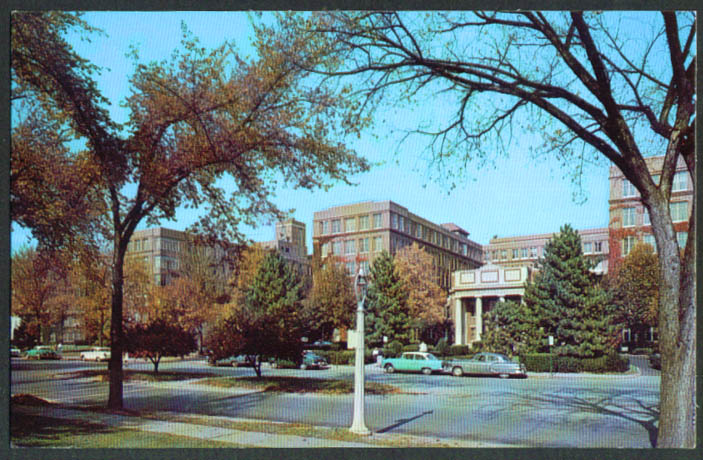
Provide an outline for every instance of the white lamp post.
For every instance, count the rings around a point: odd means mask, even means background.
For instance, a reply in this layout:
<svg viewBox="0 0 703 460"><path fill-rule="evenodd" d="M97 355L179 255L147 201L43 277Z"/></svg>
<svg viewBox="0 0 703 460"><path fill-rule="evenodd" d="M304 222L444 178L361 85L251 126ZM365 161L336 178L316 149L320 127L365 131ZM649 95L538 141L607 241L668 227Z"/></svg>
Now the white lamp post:
<svg viewBox="0 0 703 460"><path fill-rule="evenodd" d="M364 370L364 352L365 340L364 335L365 331L364 326L364 304L368 283L361 266L355 278L354 287L357 303L357 321L356 319L357 330L356 334L357 340L355 358L354 410L353 415L353 420L350 430L354 434L367 435L371 433L365 424L364 413L364 395L365 391L364 386L365 381Z"/></svg>

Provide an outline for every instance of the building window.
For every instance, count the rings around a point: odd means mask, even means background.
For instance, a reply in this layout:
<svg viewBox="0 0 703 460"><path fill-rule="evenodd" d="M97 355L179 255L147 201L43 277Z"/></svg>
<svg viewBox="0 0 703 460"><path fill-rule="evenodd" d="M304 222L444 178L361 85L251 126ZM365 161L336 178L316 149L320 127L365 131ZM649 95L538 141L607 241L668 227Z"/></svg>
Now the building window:
<svg viewBox="0 0 703 460"><path fill-rule="evenodd" d="M507 260L507 250L503 249L505 250L501 250L501 260Z"/></svg>
<svg viewBox="0 0 703 460"><path fill-rule="evenodd" d="M405 218L402 216L398 216L398 228L399 230L404 232L405 230Z"/></svg>
<svg viewBox="0 0 703 460"><path fill-rule="evenodd" d="M623 227L631 227L635 225L635 207L622 208L622 222Z"/></svg>
<svg viewBox="0 0 703 460"><path fill-rule="evenodd" d="M422 238L422 233L423 235L422 229L422 225L418 224L416 224L416 230L415 235L418 239Z"/></svg>
<svg viewBox="0 0 703 460"><path fill-rule="evenodd" d="M673 222L686 221L688 218L688 202L684 201L676 202L670 203L670 209L671 217Z"/></svg>
<svg viewBox="0 0 703 460"><path fill-rule="evenodd" d="M461 244L461 249L462 253L464 256L468 256L468 248L466 244L464 243Z"/></svg>
<svg viewBox="0 0 703 460"><path fill-rule="evenodd" d="M353 261L349 262L346 262L346 270L348 275L355 275L355 262Z"/></svg>
<svg viewBox="0 0 703 460"><path fill-rule="evenodd" d="M360 268L361 269L363 270L364 274L369 275L369 263L367 260L363 260L359 262Z"/></svg>
<svg viewBox="0 0 703 460"><path fill-rule="evenodd" d="M685 170L674 174L672 186L672 192L688 190L688 174Z"/></svg>
<svg viewBox="0 0 703 460"><path fill-rule="evenodd" d="M651 245L655 253L656 253L656 242L654 237L653 234L645 234L643 238L643 242L647 244Z"/></svg>
<svg viewBox="0 0 703 460"><path fill-rule="evenodd" d="M686 245L688 232L683 231L685 232L677 232L676 235L678 244L680 248L680 249L684 249Z"/></svg>
<svg viewBox="0 0 703 460"><path fill-rule="evenodd" d="M345 254L354 254L355 252L355 240L348 240L344 242L345 252Z"/></svg>
<svg viewBox="0 0 703 460"><path fill-rule="evenodd" d="M380 236L376 236L378 237L374 237L374 251L378 252L382 251L383 247L382 242L382 237Z"/></svg>
<svg viewBox="0 0 703 460"><path fill-rule="evenodd" d="M369 227L369 215L359 216L359 230L367 230Z"/></svg>
<svg viewBox="0 0 703 460"><path fill-rule="evenodd" d="M633 184L628 181L627 179L623 179L623 197L632 197L637 196L637 192L636 189Z"/></svg>
<svg viewBox="0 0 703 460"><path fill-rule="evenodd" d="M588 254L592 253L592 244L591 242L587 242L583 244L583 250L584 254Z"/></svg>
<svg viewBox="0 0 703 460"><path fill-rule="evenodd" d="M320 223L322 228L321 232L323 235L328 234L329 234L329 221L324 221Z"/></svg>
<svg viewBox="0 0 703 460"><path fill-rule="evenodd" d="M337 241L333 242L333 253L336 255L341 255L342 251L342 242L340 241Z"/></svg>
<svg viewBox="0 0 703 460"><path fill-rule="evenodd" d="M382 224L382 217L381 213L377 213L373 214L373 224L374 228L381 228Z"/></svg>
<svg viewBox="0 0 703 460"><path fill-rule="evenodd" d="M323 258L327 257L329 253L329 243L323 243L321 247L321 254Z"/></svg>
<svg viewBox="0 0 703 460"><path fill-rule="evenodd" d="M514 259L518 259L519 255L519 249L515 248L513 249L512 250L512 258Z"/></svg>
<svg viewBox="0 0 703 460"><path fill-rule="evenodd" d="M356 231L355 220L355 218L346 218L345 221L345 232L352 232Z"/></svg>
<svg viewBox="0 0 703 460"><path fill-rule="evenodd" d="M359 252L361 253L365 253L369 252L369 238L362 238L364 239L359 239Z"/></svg>
<svg viewBox="0 0 703 460"><path fill-rule="evenodd" d="M598 253L602 253L603 252L602 247L602 242L595 242L594 245L594 252Z"/></svg>
<svg viewBox="0 0 703 460"><path fill-rule="evenodd" d="M658 187L660 180L660 175L658 174L654 174L656 175L652 175L652 179L656 186L657 185Z"/></svg>
<svg viewBox="0 0 703 460"><path fill-rule="evenodd" d="M332 221L332 233L340 233L341 231L341 223L340 219L336 219Z"/></svg>
<svg viewBox="0 0 703 460"><path fill-rule="evenodd" d="M643 224L646 225L651 225L651 222L649 213L647 209L643 209L644 214L643 215Z"/></svg>
<svg viewBox="0 0 703 460"><path fill-rule="evenodd" d="M527 259L528 257L528 248L524 247L525 248L521 248L521 256L523 259Z"/></svg>
<svg viewBox="0 0 703 460"><path fill-rule="evenodd" d="M530 257L533 258L537 258L537 247L531 247L530 250Z"/></svg>
<svg viewBox="0 0 703 460"><path fill-rule="evenodd" d="M391 226L393 229L397 229L398 227L398 217L396 214L392 213L391 214Z"/></svg>
<svg viewBox="0 0 703 460"><path fill-rule="evenodd" d="M630 252L634 246L636 239L634 236L626 236L622 241L622 250L623 256L627 256Z"/></svg>

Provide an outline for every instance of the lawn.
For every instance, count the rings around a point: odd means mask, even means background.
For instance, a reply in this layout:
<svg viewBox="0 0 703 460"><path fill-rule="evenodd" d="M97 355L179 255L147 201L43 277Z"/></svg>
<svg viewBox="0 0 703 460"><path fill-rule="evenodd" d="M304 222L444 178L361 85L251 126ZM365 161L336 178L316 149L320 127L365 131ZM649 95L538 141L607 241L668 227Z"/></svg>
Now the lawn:
<svg viewBox="0 0 703 460"><path fill-rule="evenodd" d="M132 429L115 427L82 421L62 419L50 417L28 415L15 411L11 411L10 418L10 426L11 442L13 447L72 448L161 448L165 446L172 448L208 448L219 447L224 448L245 447L237 444L209 440L205 440L169 434L144 432Z"/></svg>
<svg viewBox="0 0 703 460"><path fill-rule="evenodd" d="M160 372L156 373L148 371L124 370L124 380L157 382L166 381L175 381L195 379L210 377L217 374L207 373L177 372ZM68 373L61 374L61 378L71 379L78 378L95 377L103 381L108 381L108 371L104 369L98 369L94 370L84 370Z"/></svg>
<svg viewBox="0 0 703 460"><path fill-rule="evenodd" d="M281 376L259 377L228 377L208 378L200 380L196 383L225 388L235 388L256 389L266 392L311 393L316 393L336 395L352 393L354 389L353 382L345 380L327 380L311 378ZM378 395L403 393L400 389L392 385L366 381L365 388L366 393Z"/></svg>

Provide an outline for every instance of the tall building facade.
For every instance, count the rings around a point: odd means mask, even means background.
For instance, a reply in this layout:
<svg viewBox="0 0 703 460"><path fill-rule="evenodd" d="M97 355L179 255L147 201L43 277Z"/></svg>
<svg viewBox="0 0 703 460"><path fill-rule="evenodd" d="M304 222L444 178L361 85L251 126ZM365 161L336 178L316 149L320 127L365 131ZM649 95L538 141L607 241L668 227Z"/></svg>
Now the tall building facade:
<svg viewBox="0 0 703 460"><path fill-rule="evenodd" d="M169 283L173 273L179 269L180 259L188 249L189 244L186 232L160 227L135 231L128 245L126 257L140 259L153 274L155 283L164 285Z"/></svg>
<svg viewBox="0 0 703 460"><path fill-rule="evenodd" d="M648 212L642 202L639 193L616 166L611 166L609 180L610 187L609 202L609 232L610 248L609 255L610 259L609 263L613 268L627 255L637 242L650 243L656 252L656 246ZM684 248L688 237L689 225L688 221L693 208L693 182L683 159L679 159L673 180L670 204L670 211L680 249ZM646 158L646 162L654 181L658 184L663 165L664 156Z"/></svg>
<svg viewBox="0 0 703 460"><path fill-rule="evenodd" d="M276 250L284 259L295 267L301 274L311 275L311 265L306 242L306 225L294 219L289 219L277 222L275 228L275 240L258 243L264 249Z"/></svg>
<svg viewBox="0 0 703 460"><path fill-rule="evenodd" d="M438 225L411 212L406 208L391 201L357 203L335 207L314 213L313 226L313 257L325 258L330 255L336 256L344 263L349 274L355 274L361 266L367 274L370 265L378 254L384 250L394 254L400 249L415 242L433 256L433 262L439 276L440 285L448 289L451 284L451 272L458 270L476 268L482 264L482 246L468 238L469 233L455 224L446 224Z"/></svg>

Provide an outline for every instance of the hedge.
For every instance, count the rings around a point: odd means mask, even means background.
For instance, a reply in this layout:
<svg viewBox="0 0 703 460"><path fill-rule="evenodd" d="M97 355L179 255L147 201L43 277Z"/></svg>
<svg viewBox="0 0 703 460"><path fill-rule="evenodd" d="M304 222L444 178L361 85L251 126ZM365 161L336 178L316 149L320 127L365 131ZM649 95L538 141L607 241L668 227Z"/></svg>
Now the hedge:
<svg viewBox="0 0 703 460"><path fill-rule="evenodd" d="M448 354L450 356L466 355L469 354L469 345L453 345L449 347Z"/></svg>
<svg viewBox="0 0 703 460"><path fill-rule="evenodd" d="M536 372L550 372L550 370L562 373L585 372L599 373L600 372L623 372L629 369L629 359L613 353L596 358L581 358L544 353L536 353L532 354L527 354L522 357L521 362L525 364L527 371Z"/></svg>
<svg viewBox="0 0 703 460"><path fill-rule="evenodd" d="M354 365L355 361L355 350L344 350L340 351L326 350L316 350L315 353L327 359L328 363L334 365ZM372 352L373 351L365 348L365 358L364 360L367 365L375 362Z"/></svg>

